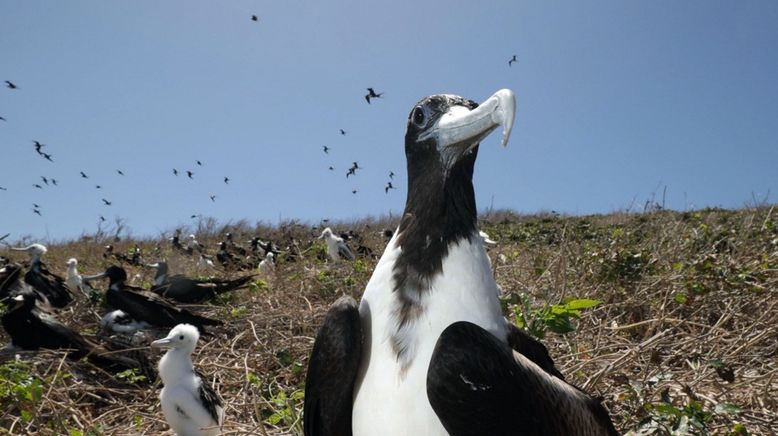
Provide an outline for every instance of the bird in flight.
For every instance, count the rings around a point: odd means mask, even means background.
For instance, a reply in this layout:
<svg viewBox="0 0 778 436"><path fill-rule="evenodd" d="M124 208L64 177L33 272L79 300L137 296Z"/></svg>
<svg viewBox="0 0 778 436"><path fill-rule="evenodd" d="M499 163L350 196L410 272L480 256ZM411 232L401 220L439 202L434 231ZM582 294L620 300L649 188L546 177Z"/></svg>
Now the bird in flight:
<svg viewBox="0 0 778 436"><path fill-rule="evenodd" d="M40 208L40 206L35 203L33 203L33 207L36 209Z"/></svg>
<svg viewBox="0 0 778 436"><path fill-rule="evenodd" d="M113 203L103 198L102 200L106 206L111 206L112 204Z"/></svg>
<svg viewBox="0 0 778 436"><path fill-rule="evenodd" d="M173 174L176 176L178 176L178 172L177 169L174 168L173 170Z"/></svg>
<svg viewBox="0 0 778 436"><path fill-rule="evenodd" d="M230 179L228 177L224 177L224 182L225 184L229 184Z"/></svg>
<svg viewBox="0 0 778 436"><path fill-rule="evenodd" d="M210 195L209 197L213 203L214 201L215 203L216 196L217 195Z"/></svg>
<svg viewBox="0 0 778 436"><path fill-rule="evenodd" d="M42 181L48 186L49 185L49 181L48 180L45 176L41 176Z"/></svg>
<svg viewBox="0 0 778 436"><path fill-rule="evenodd" d="M509 67L513 66L512 65L512 63L517 62L517 57L518 56L514 55L513 56L508 62Z"/></svg>
<svg viewBox="0 0 778 436"><path fill-rule="evenodd" d="M332 171L334 171L334 167L333 166L329 166L329 170Z"/></svg>
<svg viewBox="0 0 778 436"><path fill-rule="evenodd" d="M202 164L200 160L196 160L196 164L199 166L202 166Z"/></svg>
<svg viewBox="0 0 778 436"><path fill-rule="evenodd" d="M339 129L341 135L346 135L347 132L345 130L341 129Z"/></svg>
<svg viewBox="0 0 778 436"><path fill-rule="evenodd" d="M258 20L258 16L256 15L252 15L251 18L252 21L257 22Z"/></svg>
<svg viewBox="0 0 778 436"><path fill-rule="evenodd" d="M42 156L47 160L51 162L53 162L52 156L49 154L45 153L41 153Z"/></svg>
<svg viewBox="0 0 778 436"><path fill-rule="evenodd" d="M119 175L124 176L124 173L120 170L118 169L116 170Z"/></svg>
<svg viewBox="0 0 778 436"><path fill-rule="evenodd" d="M44 144L43 144L36 140L33 140L36 151L40 156L42 153L41 149L46 145Z"/></svg>
<svg viewBox="0 0 778 436"><path fill-rule="evenodd" d="M96 185L96 189L102 189L101 185Z"/></svg>
<svg viewBox="0 0 778 436"><path fill-rule="evenodd" d="M7 191L7 188L0 186L0 190L5 191Z"/></svg>
<svg viewBox="0 0 778 436"><path fill-rule="evenodd" d="M371 98L379 98L384 94L382 93L376 93L373 88L367 88L368 94L365 95L365 99L369 105L370 103Z"/></svg>
<svg viewBox="0 0 778 436"><path fill-rule="evenodd" d="M12 89L16 89L18 88L15 84L8 80L6 80L5 83L7 87L7 88Z"/></svg>
<svg viewBox="0 0 778 436"><path fill-rule="evenodd" d="M58 184L57 180L52 178L51 181L54 186L58 186Z"/></svg>
<svg viewBox="0 0 778 436"><path fill-rule="evenodd" d="M390 179L394 179L393 178L395 174L394 175L393 171L390 171L389 175Z"/></svg>
<svg viewBox="0 0 778 436"><path fill-rule="evenodd" d="M349 169L346 175L346 179L347 178L351 175L355 175L355 167L354 169L353 167Z"/></svg>
<svg viewBox="0 0 778 436"><path fill-rule="evenodd" d="M0 121L7 121L4 117L0 116Z"/></svg>
<svg viewBox="0 0 778 436"><path fill-rule="evenodd" d="M356 194L358 192L355 188L353 191L352 189L352 194Z"/></svg>
<svg viewBox="0 0 778 436"><path fill-rule="evenodd" d="M392 182L388 182L385 188L385 193L388 194L388 191L391 189L396 189L392 184Z"/></svg>
<svg viewBox="0 0 778 436"><path fill-rule="evenodd" d="M88 179L89 177L82 171L80 171L80 174L82 178Z"/></svg>
<svg viewBox="0 0 778 436"><path fill-rule="evenodd" d="M193 179L193 177L192 177L194 173L191 171L187 170L186 172L188 177L191 179Z"/></svg>
<svg viewBox="0 0 778 436"><path fill-rule="evenodd" d="M41 212L37 209L33 209L33 213L38 214L40 216L42 216Z"/></svg>
<svg viewBox="0 0 778 436"><path fill-rule="evenodd" d="M328 154L329 148L330 147L324 146L323 145L323 150L325 154Z"/></svg>
<svg viewBox="0 0 778 436"><path fill-rule="evenodd" d="M99 218L101 222L105 222L107 220L103 217L105 216L100 215Z"/></svg>
<svg viewBox="0 0 778 436"><path fill-rule="evenodd" d="M38 189L43 189L43 187L39 184L33 184L34 187Z"/></svg>

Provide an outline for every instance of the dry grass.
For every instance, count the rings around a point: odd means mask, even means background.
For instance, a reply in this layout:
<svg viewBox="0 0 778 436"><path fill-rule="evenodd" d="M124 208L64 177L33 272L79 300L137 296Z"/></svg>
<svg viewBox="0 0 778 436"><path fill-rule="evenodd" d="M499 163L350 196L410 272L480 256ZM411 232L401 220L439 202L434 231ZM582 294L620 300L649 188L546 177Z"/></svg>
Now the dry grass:
<svg viewBox="0 0 778 436"><path fill-rule="evenodd" d="M543 307L571 298L594 298L604 302L573 320L576 330L565 335L547 333L544 342L568 380L601 397L621 432L638 431L670 434L668 427L690 425L689 434L747 434L777 434L778 338L776 296L778 289L778 213L770 207L735 211L711 210L683 213L617 214L590 217L520 216L504 212L483 216L481 226L500 243L489 251L496 277L504 292L506 316L513 319L522 306L518 303L527 296L533 307L525 316L536 321ZM242 223L228 229L246 237L256 234L279 242L294 235L304 255L298 262L280 262L273 276L262 279L268 285L241 291L195 310L225 320L225 325L201 340L195 356L196 365L213 381L226 402L225 434L300 434L304 373L316 330L330 304L343 293L359 298L377 260L364 257L352 263L326 264L321 246L310 241L318 234L309 227L296 225L251 228ZM85 362L68 362L61 351L21 354L21 365L5 358L0 375L0 429L15 434L168 434L157 399L158 385L134 385L105 374ZM103 235L50 246L46 260L51 270L64 274L66 258L78 257L82 272L95 273L110 263L101 257ZM97 317L104 309L81 300L57 316L83 333L107 340L97 329ZM174 271L197 275L195 260L172 252L164 239L138 241L148 260L167 256ZM363 243L379 255L385 244L377 232L396 223L386 219L332 225L340 231L351 227L363 236ZM210 222L199 228L198 239L213 251L223 229ZM148 284L151 272L128 268L139 284ZM116 242L116 251L129 250L136 241ZM145 340L165 335L167 331L154 331Z"/></svg>

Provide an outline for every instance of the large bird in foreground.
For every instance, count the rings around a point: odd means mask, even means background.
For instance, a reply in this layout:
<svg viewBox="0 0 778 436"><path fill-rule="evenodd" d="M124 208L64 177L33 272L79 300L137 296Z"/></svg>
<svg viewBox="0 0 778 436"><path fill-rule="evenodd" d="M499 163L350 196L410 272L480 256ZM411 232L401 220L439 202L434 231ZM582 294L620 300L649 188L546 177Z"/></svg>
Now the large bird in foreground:
<svg viewBox="0 0 778 436"><path fill-rule="evenodd" d="M222 280L213 278L209 279L194 279L181 275L168 275L168 266L166 262L162 261L157 263L148 265L148 266L156 269L155 280L151 290L159 295L179 302L188 303L192 303L201 302L222 293L238 289L247 285L255 275L249 275L231 280Z"/></svg>
<svg viewBox="0 0 778 436"><path fill-rule="evenodd" d="M405 138L408 178L408 195L405 210L399 226L376 267L359 305L349 297L344 297L331 308L317 336L309 363L304 404L304 429L306 435L423 435L427 436L516 435L613 435L617 434L603 405L563 380L543 346L507 322L501 311L498 290L476 225L477 213L472 179L479 143L500 124L504 127L502 142L506 144L513 124L515 103L512 91L500 90L481 104L454 95L434 95L421 100L410 113Z"/></svg>
<svg viewBox="0 0 778 436"><path fill-rule="evenodd" d="M86 282L102 278L109 278L109 287L106 293L106 302L115 309L121 310L131 318L139 322L145 322L153 326L173 327L181 323L187 323L196 326L200 331L204 331L204 326L211 325L219 325L223 322L194 314L182 308L176 306L167 300L153 292L130 286L125 283L127 279L126 271L118 266L109 266L104 273L82 278Z"/></svg>

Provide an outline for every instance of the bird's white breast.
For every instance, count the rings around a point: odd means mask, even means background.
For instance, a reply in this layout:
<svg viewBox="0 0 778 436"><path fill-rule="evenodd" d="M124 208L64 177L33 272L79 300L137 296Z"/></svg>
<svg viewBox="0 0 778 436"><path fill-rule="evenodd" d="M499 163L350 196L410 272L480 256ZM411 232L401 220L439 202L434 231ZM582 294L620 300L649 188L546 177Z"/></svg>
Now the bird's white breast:
<svg viewBox="0 0 778 436"><path fill-rule="evenodd" d="M362 362L356 385L352 421L354 435L448 435L429 404L426 392L426 378L430 358L439 336L446 327L457 321L465 320L477 324L500 338L506 338L507 327L499 305L497 288L489 266L488 258L478 238L472 238L474 242L464 240L450 246L448 255L443 259L443 272L431 280L431 288L422 294L423 314L399 334L409 346L408 360L398 359L391 345L390 337L397 332L395 313L397 307L392 268L401 250L397 247L395 234L371 277L360 305L360 312L365 338Z"/></svg>

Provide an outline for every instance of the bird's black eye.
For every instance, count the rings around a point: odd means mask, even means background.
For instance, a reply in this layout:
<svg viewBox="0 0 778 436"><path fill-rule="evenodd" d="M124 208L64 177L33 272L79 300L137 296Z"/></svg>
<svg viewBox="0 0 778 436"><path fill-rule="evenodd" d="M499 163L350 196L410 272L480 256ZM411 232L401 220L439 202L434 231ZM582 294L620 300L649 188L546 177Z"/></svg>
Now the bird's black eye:
<svg viewBox="0 0 778 436"><path fill-rule="evenodd" d="M184 340L184 335L180 335L179 338L179 340Z"/></svg>
<svg viewBox="0 0 778 436"><path fill-rule="evenodd" d="M420 107L416 107L413 112L412 117L414 123L419 126L423 124L425 120L424 110Z"/></svg>

